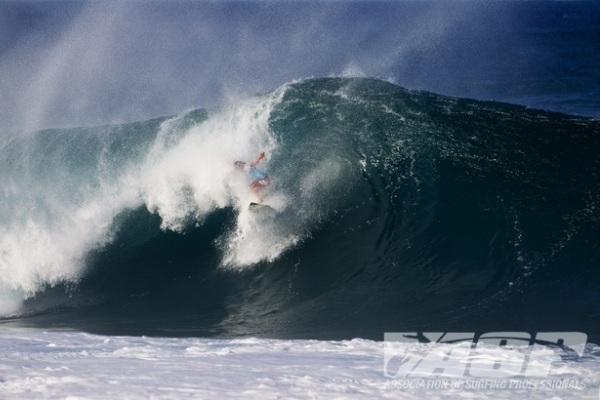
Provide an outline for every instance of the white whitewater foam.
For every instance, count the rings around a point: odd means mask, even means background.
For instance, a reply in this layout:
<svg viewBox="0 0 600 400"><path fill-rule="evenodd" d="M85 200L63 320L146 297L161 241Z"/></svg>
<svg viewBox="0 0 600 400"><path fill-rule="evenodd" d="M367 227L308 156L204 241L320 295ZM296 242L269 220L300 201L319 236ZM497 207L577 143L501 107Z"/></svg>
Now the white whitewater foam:
<svg viewBox="0 0 600 400"><path fill-rule="evenodd" d="M207 120L190 127L186 122L187 113L163 121L155 139L143 154L121 162L112 162L109 149L114 144L98 135L100 154L90 154L85 169L60 167L71 159L69 144L81 145L69 136L57 136L56 143L65 140L64 147L58 147L58 155L51 165L44 165L39 154L26 154L19 165L0 177L0 183L8 205L0 218L0 316L18 314L21 301L52 285L77 282L85 269L84 260L88 252L111 241L113 237L113 221L121 212L143 206L160 216L162 229L180 232L193 224L200 225L208 214L219 208L232 207L237 211L236 220L228 233L217 244L223 252L222 263L229 268L239 269L276 258L305 235L312 220L310 215L294 218L281 218L263 221L247 212L248 203L255 200L247 177L232 166L235 160L252 161L262 149L267 155L260 165L269 172L269 160L278 153L278 142L268 127L272 108L278 104L288 88L284 85L272 94L242 100L220 110L211 112ZM289 196L283 183L277 181L277 171L272 171L272 186L267 189L270 203L280 212L286 209ZM320 188L313 185L306 191L321 192ZM24 153L36 152L24 145Z"/></svg>
<svg viewBox="0 0 600 400"><path fill-rule="evenodd" d="M92 335L76 332L45 332L28 330L0 329L0 398L38 399L43 398L96 399L177 399L181 398L208 399L389 399L579 399L598 399L599 390L600 364L598 357L577 362L565 363L556 370L551 379L537 380L514 379L511 388L508 379L498 381L493 379L467 380L451 376L397 380L386 378L383 371L383 343L360 339L345 341L242 339L227 340L188 338L117 337ZM465 352L464 345L428 345L410 344L406 349L408 355L421 357L428 352ZM478 359L494 361L503 356L509 363L511 354L492 347L478 350ZM535 380L539 387L530 387Z"/></svg>
<svg viewBox="0 0 600 400"><path fill-rule="evenodd" d="M288 224L289 220L271 218L267 220L247 210L249 203L257 200L249 187L250 182L245 174L233 167L233 161L240 160L250 162L255 159L260 151L265 151L267 156L258 166L270 172L272 184L265 191L269 204L280 213L287 208L289 196L285 193L285 186L277 181L277 172L269 171L269 160L278 150L278 144L269 128L269 119L272 108L278 103L286 90L285 86L268 96L249 99L211 115L206 121L191 128L176 140L172 140L172 125L177 127L177 118L163 124L159 137L147 160L137 173L140 177L140 191L143 203L152 211L161 216L163 229L182 231L191 220L199 224L211 211L229 206L235 207L237 214L235 224L228 233L221 238L219 245L223 253L222 264L228 268L241 269L263 261L271 261L296 242L303 232L304 225Z"/></svg>

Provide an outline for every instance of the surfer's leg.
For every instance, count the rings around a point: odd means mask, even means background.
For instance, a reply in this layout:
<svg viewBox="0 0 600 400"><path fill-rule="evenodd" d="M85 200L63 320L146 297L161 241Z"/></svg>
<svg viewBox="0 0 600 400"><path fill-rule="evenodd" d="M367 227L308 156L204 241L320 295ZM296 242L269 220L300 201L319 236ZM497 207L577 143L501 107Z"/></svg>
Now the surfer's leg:
<svg viewBox="0 0 600 400"><path fill-rule="evenodd" d="M250 187L254 191L262 187L259 182L259 180L255 180L251 182Z"/></svg>
<svg viewBox="0 0 600 400"><path fill-rule="evenodd" d="M258 199L259 201L257 202L262 203L263 201L259 193L259 190L261 190L269 184L269 179L267 176L265 179L253 181L250 185L251 190L252 190Z"/></svg>
<svg viewBox="0 0 600 400"><path fill-rule="evenodd" d="M258 192L259 188L261 187L257 179L250 184L250 188L253 193L257 199L258 204L259 203L262 203L263 199L261 197Z"/></svg>

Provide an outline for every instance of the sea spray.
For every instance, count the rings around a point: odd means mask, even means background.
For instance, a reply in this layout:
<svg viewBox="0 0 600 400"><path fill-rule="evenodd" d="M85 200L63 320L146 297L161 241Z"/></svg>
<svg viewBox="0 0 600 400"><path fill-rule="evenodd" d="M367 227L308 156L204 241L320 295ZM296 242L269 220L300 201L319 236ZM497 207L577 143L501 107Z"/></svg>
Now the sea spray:
<svg viewBox="0 0 600 400"><path fill-rule="evenodd" d="M120 126L46 131L15 139L3 146L0 161L3 173L0 177L3 208L0 213L0 273L3 292L4 315L15 312L16 298L28 298L47 287L66 282L76 283L85 272L87 252L110 243L119 227L114 220L119 214L142 206L161 217L161 229L181 232L189 225L199 225L211 211L226 207L244 211L253 197L244 178L233 169L233 160L251 158L260 150L266 151L269 159L277 150L277 142L270 131L268 123L271 109L286 89L284 88L269 95L254 97L211 112L192 111L170 118ZM240 213L239 220L226 241L228 250L223 263L234 266L249 265L264 259L273 259L296 239L282 239L276 235L260 236L260 229L248 234L246 213ZM275 195L281 209L286 207L285 195ZM247 244L247 240L260 240L263 249Z"/></svg>

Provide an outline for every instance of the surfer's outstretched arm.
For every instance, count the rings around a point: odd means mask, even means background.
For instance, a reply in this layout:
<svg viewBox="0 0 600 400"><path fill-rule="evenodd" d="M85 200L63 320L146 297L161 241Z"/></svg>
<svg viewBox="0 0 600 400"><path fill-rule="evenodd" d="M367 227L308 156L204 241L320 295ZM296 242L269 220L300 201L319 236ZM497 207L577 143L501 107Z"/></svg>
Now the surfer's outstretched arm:
<svg viewBox="0 0 600 400"><path fill-rule="evenodd" d="M261 151L255 161L253 161L250 165L250 166L254 166L260 162L265 156L265 152L263 151Z"/></svg>

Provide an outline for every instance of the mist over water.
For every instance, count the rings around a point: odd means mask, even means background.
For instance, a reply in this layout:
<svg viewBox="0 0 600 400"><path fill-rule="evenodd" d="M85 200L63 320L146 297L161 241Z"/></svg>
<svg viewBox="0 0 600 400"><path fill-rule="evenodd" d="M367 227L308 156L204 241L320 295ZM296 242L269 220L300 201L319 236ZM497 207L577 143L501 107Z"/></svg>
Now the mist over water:
<svg viewBox="0 0 600 400"><path fill-rule="evenodd" d="M55 2L1 3L0 82L0 131L19 132L55 127L67 127L133 121L180 113L186 109L212 106L257 93L271 91L283 84L300 78L344 75L378 77L406 87L457 96L506 101L584 115L598 115L598 39L594 30L598 30L597 2L575 8L566 3L546 4L541 12L538 2L286 2L282 3L260 2Z"/></svg>

